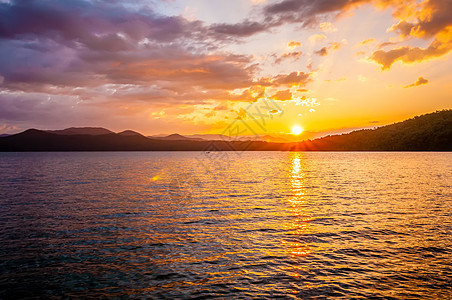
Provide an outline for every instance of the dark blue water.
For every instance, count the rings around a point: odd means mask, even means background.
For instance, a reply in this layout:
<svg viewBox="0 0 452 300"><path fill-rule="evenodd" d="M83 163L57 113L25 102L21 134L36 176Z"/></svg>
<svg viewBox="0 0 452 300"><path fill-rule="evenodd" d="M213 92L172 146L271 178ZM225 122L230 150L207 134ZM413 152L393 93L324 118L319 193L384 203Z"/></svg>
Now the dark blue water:
<svg viewBox="0 0 452 300"><path fill-rule="evenodd" d="M451 185L452 153L292 153L274 152L218 153L184 152L111 152L107 153L0 153L0 299L41 298L237 298L369 299L452 299L452 204Z"/></svg>

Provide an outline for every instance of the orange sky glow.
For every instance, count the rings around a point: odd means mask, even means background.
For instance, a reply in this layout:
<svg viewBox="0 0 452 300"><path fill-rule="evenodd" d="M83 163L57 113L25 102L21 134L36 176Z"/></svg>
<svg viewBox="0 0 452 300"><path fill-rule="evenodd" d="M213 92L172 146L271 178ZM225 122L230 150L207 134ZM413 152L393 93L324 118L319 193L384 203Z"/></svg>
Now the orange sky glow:
<svg viewBox="0 0 452 300"><path fill-rule="evenodd" d="M143 1L121 1L113 4L108 1L0 1L0 133L14 133L28 128L57 129L74 126L100 126L116 131L131 129L147 135L179 133L184 134L232 134L230 127L240 121L243 135L294 136L293 128L298 126L303 130L297 138L308 138L389 124L421 114L452 107L452 13L452 0L333 0L329 1L311 0L253 0L210 1L206 0Z"/></svg>

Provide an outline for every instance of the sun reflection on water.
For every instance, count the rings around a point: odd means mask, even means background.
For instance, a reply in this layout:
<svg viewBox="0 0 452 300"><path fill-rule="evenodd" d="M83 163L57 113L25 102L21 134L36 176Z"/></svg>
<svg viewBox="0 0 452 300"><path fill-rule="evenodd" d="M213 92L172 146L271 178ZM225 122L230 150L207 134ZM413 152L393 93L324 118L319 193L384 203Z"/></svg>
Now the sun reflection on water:
<svg viewBox="0 0 452 300"><path fill-rule="evenodd" d="M306 256L311 254L311 247L304 242L297 241L298 237L303 235L308 231L310 224L310 217L307 210L308 201L306 187L306 180L304 164L304 153L291 153L291 164L290 181L292 194L288 201L290 205L290 209L295 218L291 225L293 238L291 241L283 241L282 243L287 247L289 252L292 257L299 256Z"/></svg>

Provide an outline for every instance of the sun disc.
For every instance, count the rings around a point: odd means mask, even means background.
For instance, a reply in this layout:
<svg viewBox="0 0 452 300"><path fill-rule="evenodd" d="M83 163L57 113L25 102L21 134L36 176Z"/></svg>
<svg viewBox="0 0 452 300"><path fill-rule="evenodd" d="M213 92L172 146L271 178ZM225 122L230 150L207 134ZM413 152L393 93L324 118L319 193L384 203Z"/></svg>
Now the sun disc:
<svg viewBox="0 0 452 300"><path fill-rule="evenodd" d="M291 132L292 130L292 134L297 135L301 134L303 132L303 128L297 125L295 126L293 126Z"/></svg>

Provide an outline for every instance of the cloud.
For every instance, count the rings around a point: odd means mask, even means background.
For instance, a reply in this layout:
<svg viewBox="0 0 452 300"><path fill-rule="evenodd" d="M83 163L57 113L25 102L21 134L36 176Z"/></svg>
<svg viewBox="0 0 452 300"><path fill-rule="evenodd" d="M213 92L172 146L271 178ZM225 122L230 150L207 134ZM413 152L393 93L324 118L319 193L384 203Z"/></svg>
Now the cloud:
<svg viewBox="0 0 452 300"><path fill-rule="evenodd" d="M199 21L190 22L181 17L160 16L146 8L139 12L128 9L116 3L106 3L101 1L89 2L76 0L60 2L29 0L31 1L14 1L0 4L0 56L5 59L0 59L0 68L6 87L14 88L20 85L43 84L62 86L66 85L81 86L100 84L112 79L119 79L117 70L133 64L138 65L142 62L171 60L170 53L179 55L177 57L203 56L201 48L208 46L200 37L200 33L206 30Z"/></svg>
<svg viewBox="0 0 452 300"><path fill-rule="evenodd" d="M49 124L52 122L66 120L70 119L74 121L74 116L82 109L78 104L79 98L72 96L56 96L43 93L31 93L9 92L2 92L0 95L0 119L22 123L39 120L40 123Z"/></svg>
<svg viewBox="0 0 452 300"><path fill-rule="evenodd" d="M323 40L327 39L327 37L325 35L321 34L314 34L309 37L309 41L313 44L317 43Z"/></svg>
<svg viewBox="0 0 452 300"><path fill-rule="evenodd" d="M368 38L370 39L366 39L362 41L359 44L358 42L358 46L364 46L375 43L377 41L373 38Z"/></svg>
<svg viewBox="0 0 452 300"><path fill-rule="evenodd" d="M179 104L187 105L212 101L254 101L252 92L262 87L254 78L258 67L251 56L238 55L218 50L217 45L229 36L244 36L251 33L254 23L242 22L243 27L214 25L208 26L198 21L190 21L178 16L169 17L159 15L145 8L139 12L122 6L117 2L109 3L100 1L88 2L75 0L60 2L31 0L0 3L0 72L3 109L0 119L50 120L50 117L39 117L52 111L56 116L68 113L88 114L89 108L106 106L115 107L124 114L150 107L159 108ZM271 77L265 82L266 86L280 85L286 75L282 74L274 81ZM48 109L43 95L48 95L52 100L52 109ZM244 93L230 96L229 91L235 89L244 89ZM302 53L294 52L283 56L295 58ZM32 114L26 108L36 108L36 114Z"/></svg>
<svg viewBox="0 0 452 300"><path fill-rule="evenodd" d="M452 11L452 1L440 0L427 0L417 3L413 3L412 7L401 4L394 13L395 18L399 18L399 22L389 29L399 33L402 39L418 38L427 39L434 39L427 48L406 46L393 49L388 51L378 50L371 55L370 59L381 65L383 70L389 69L397 60L406 63L416 63L446 55L452 51L452 19L449 12ZM382 43L380 47L391 45L391 43Z"/></svg>
<svg viewBox="0 0 452 300"><path fill-rule="evenodd" d="M190 103L197 103L210 100L230 99L229 89L243 89L250 91L259 87L261 83L267 86L293 83L303 85L308 81L308 77L298 73L278 75L260 82L253 79L258 67L251 56L239 55L217 50L218 43L229 39L248 36L272 26L246 20L236 24L214 24L208 26L199 21L191 21L179 16L162 16L143 6L141 11L125 7L118 2L109 3L102 1L91 2L76 0L62 2L29 0L0 3L0 72L2 89L27 93L39 93L65 97L74 97L85 103L134 103ZM243 101L253 100L250 92L244 92L240 95L234 96L232 100ZM297 59L301 54L301 50L282 54L281 59ZM299 42L293 41L292 46L302 46Z"/></svg>
<svg viewBox="0 0 452 300"><path fill-rule="evenodd" d="M292 100L294 101L296 106L302 106L313 107L320 106L320 104L317 100L316 98L309 98L303 97L305 98L296 99Z"/></svg>
<svg viewBox="0 0 452 300"><path fill-rule="evenodd" d="M401 19L398 24L392 26L391 30L398 32L403 36L425 37L428 38L436 36L452 25L452 19L449 14L452 10L452 2L447 0L425 0L413 5L418 9L415 9L401 5L395 13L395 16ZM414 19L417 21L410 22Z"/></svg>
<svg viewBox="0 0 452 300"><path fill-rule="evenodd" d="M309 73L301 72L293 72L289 74L284 74L278 75L272 78L272 82L276 85L292 85L303 86L310 82L310 75Z"/></svg>
<svg viewBox="0 0 452 300"><path fill-rule="evenodd" d="M415 83L405 86L404 88L408 88L417 86L424 85L430 82L426 79L422 77L419 77Z"/></svg>
<svg viewBox="0 0 452 300"><path fill-rule="evenodd" d="M328 55L328 48L326 47L321 48L320 50L313 52L316 54L320 56L324 56Z"/></svg>
<svg viewBox="0 0 452 300"><path fill-rule="evenodd" d="M299 47L303 46L302 45L302 43L298 41L293 41L295 40L291 41L290 41L287 46L289 49L293 49Z"/></svg>
<svg viewBox="0 0 452 300"><path fill-rule="evenodd" d="M161 15L146 0L129 2L96 0L39 1L35 0L0 1L0 120L14 120L18 122L55 122L63 116L70 115L75 119L113 115L150 115L149 110L157 111L165 109L166 114L171 115L170 107L188 107L214 102L219 105L228 101L254 101L256 96L267 88L287 89L293 85L303 87L312 81L312 65L308 68L311 73L297 72L257 78L261 70L258 59L251 55L237 55L224 46L245 41L250 37L286 24L313 29L318 28L324 33L337 30L331 22L342 13L365 3L379 4L393 7L397 23L391 29L407 39L429 39L434 41L426 48L407 46L373 53L370 58L387 69L395 62L416 62L441 56L451 52L450 15L450 1L430 0L415 1L409 0L390 1L384 0L286 0L253 6L253 13L237 23L220 23L210 24L191 18ZM278 58L278 62L299 59L302 51L292 51L302 45L297 40L288 43L289 50ZM317 47L325 46L324 54L340 48L340 42L327 43L325 35L317 34L309 39L314 43L322 41Z"/></svg>
<svg viewBox="0 0 452 300"><path fill-rule="evenodd" d="M393 17L399 21L389 29L399 33L402 39L408 38L435 39L428 48L410 47L403 49L390 49L387 53L379 50L372 55L371 59L382 65L383 69L389 69L392 64L398 60L405 62L420 62L425 60L443 56L452 51L451 41L452 37L452 19L450 15L452 8L452 1L446 0L400 0L396 1L380 0L333 0L329 1L321 0L285 0L267 5L262 9L265 21L276 26L288 23L296 23L306 27L311 27L315 24L327 23L322 21L325 17L335 18L354 8L370 3L381 8L393 7ZM322 40L321 36L315 35L310 38L312 44ZM380 46L386 46L391 45L386 43ZM373 39L368 39L369 44Z"/></svg>
<svg viewBox="0 0 452 300"><path fill-rule="evenodd" d="M284 53L274 61L276 62L274 63L278 64L282 62L284 60L289 59L298 60L302 54L302 52L300 51L294 51L292 52Z"/></svg>
<svg viewBox="0 0 452 300"><path fill-rule="evenodd" d="M5 124L0 124L0 132L4 134L7 133L15 133L20 129L16 126L14 125L10 125L3 123Z"/></svg>
<svg viewBox="0 0 452 300"><path fill-rule="evenodd" d="M271 96L272 99L277 100L291 100L292 98L292 94L290 90L291 89L285 89L287 90L282 90L277 92Z"/></svg>
<svg viewBox="0 0 452 300"><path fill-rule="evenodd" d="M383 47L395 45L399 43L396 42L384 42L378 45L378 49L385 48Z"/></svg>
<svg viewBox="0 0 452 300"><path fill-rule="evenodd" d="M342 46L342 44L338 42L332 42L329 44L329 48L332 50L339 50ZM347 41L343 40L344 43L347 43L345 42Z"/></svg>
<svg viewBox="0 0 452 300"><path fill-rule="evenodd" d="M285 0L267 5L264 9L264 14L268 20L277 20L281 22L292 23L299 23L305 26L311 26L319 21L319 15L330 13L337 15L342 11L361 3L369 2L366 0L332 0L328 1L322 0Z"/></svg>
<svg viewBox="0 0 452 300"><path fill-rule="evenodd" d="M60 43L81 45L90 48L98 48L106 51L110 49L121 50L131 49L134 43L144 38L165 42L183 38L188 34L196 34L203 29L199 21L191 22L182 17L176 16L161 16L148 9L143 8L141 12L130 10L117 3L109 3L101 1L92 2L75 0L58 3L51 1L40 1L30 0L28 1L15 1L0 4L0 37L10 39L26 39L32 36L39 36L54 40Z"/></svg>
<svg viewBox="0 0 452 300"><path fill-rule="evenodd" d="M338 42L331 42L328 47L323 47L319 50L314 52L316 54L320 56L326 56L329 54L329 50L338 50L341 48L342 44Z"/></svg>
<svg viewBox="0 0 452 300"><path fill-rule="evenodd" d="M388 51L380 50L373 52L369 59L381 65L382 70L386 70L390 68L396 61L400 61L406 63L413 63L420 62L445 55L452 51L452 35L450 40L446 42L443 42L437 39L436 39L426 48L415 47L405 46L394 49Z"/></svg>
<svg viewBox="0 0 452 300"><path fill-rule="evenodd" d="M272 24L267 24L254 21L245 20L244 22L233 24L228 24L224 23L220 24L214 24L208 28L215 33L216 39L220 36L225 39L229 39L237 37L246 37L251 36L257 33L260 33L267 30L272 27Z"/></svg>
<svg viewBox="0 0 452 300"><path fill-rule="evenodd" d="M338 30L332 23L328 22L321 22L319 25L321 31L325 32L326 33L330 33L338 31Z"/></svg>

